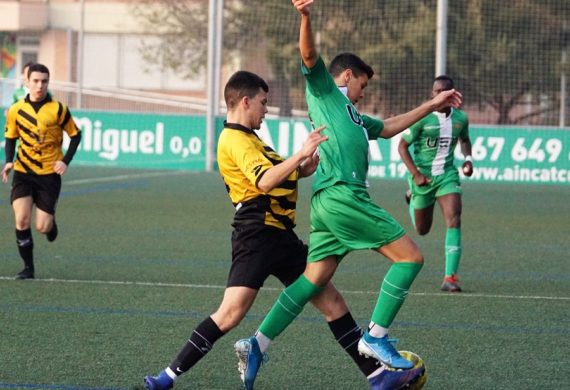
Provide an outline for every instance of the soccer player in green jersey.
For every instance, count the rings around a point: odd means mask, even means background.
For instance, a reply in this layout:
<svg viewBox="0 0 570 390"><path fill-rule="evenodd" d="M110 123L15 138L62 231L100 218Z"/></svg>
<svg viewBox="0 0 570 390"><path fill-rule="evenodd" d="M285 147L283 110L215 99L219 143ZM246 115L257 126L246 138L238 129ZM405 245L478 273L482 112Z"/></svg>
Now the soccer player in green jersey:
<svg viewBox="0 0 570 390"><path fill-rule="evenodd" d="M29 92L28 84L28 72L29 68L34 62L29 62L23 65L21 77L20 86L14 90L13 95L13 103L15 103L22 99L26 97Z"/></svg>
<svg viewBox="0 0 570 390"><path fill-rule="evenodd" d="M458 171L454 164L454 153L458 140L465 158L462 168L463 173L467 176L471 176L473 172L470 141L468 128L469 124L467 115L460 110L447 107L442 110L431 113L413 125L402 134L398 149L404 163L410 172L408 178L410 189L406 196L409 203L410 216L417 232L421 235L427 234L432 226L434 207L436 199L441 209L447 228L445 243L445 276L441 287L442 291L460 292L457 275L461 254L461 190ZM433 82L432 97L455 88L453 81L449 76L439 76ZM409 145L413 145L413 159L409 151Z"/></svg>
<svg viewBox="0 0 570 390"><path fill-rule="evenodd" d="M372 202L367 190L369 139L393 137L430 113L449 106L458 107L461 103L461 94L454 90L445 91L411 111L382 121L359 113L354 105L365 96L363 92L374 72L362 59L351 53L339 54L331 63L328 70L317 52L310 17L313 0L291 0L301 16L299 44L302 61L302 71L306 80L306 96L310 118L315 126L326 126L323 132L329 140L319 146L320 163L315 174L311 204L311 226L308 261L304 274L283 291L253 337L238 341L235 347L249 346L247 355L239 362L246 366L245 377L250 380L257 375L263 353L269 345L301 312L307 302L331 280L340 262L348 253L355 250L372 249L388 258L392 264L381 285L381 289L368 329L358 343L359 351L397 369L411 369L413 364L401 356L388 340L388 330L405 299L412 283L423 264L423 256L417 246L390 214ZM369 381L373 389L390 388Z"/></svg>

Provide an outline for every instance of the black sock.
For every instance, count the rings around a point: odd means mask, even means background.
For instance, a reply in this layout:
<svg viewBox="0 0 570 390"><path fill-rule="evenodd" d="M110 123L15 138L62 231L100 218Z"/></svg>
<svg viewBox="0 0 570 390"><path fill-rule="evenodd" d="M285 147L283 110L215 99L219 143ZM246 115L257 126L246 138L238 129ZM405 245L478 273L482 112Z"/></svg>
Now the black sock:
<svg viewBox="0 0 570 390"><path fill-rule="evenodd" d="M17 242L19 253L25 265L25 269L26 268L34 270L33 251L33 241L30 227L29 229L23 230L16 230L16 234Z"/></svg>
<svg viewBox="0 0 570 390"><path fill-rule="evenodd" d="M361 328L354 320L350 312L349 312L342 317L334 321L328 322L328 324L336 340L358 366L362 373L366 376L368 376L380 367L379 362L372 358L365 357L358 352L358 343L363 333Z"/></svg>
<svg viewBox="0 0 570 390"><path fill-rule="evenodd" d="M212 348L215 342L224 335L224 334L210 317L208 317L200 323L193 332L190 338L180 352L176 359L171 363L170 368L177 376L187 371L208 353Z"/></svg>

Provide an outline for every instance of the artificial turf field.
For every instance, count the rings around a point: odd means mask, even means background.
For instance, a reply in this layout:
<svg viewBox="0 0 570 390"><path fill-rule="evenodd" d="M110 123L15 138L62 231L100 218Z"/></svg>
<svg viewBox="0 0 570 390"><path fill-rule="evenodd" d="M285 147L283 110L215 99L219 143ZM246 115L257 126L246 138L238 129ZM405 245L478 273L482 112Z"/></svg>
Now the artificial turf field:
<svg viewBox="0 0 570 390"><path fill-rule="evenodd" d="M0 388L27 389L136 389L145 374L155 374L171 362L195 326L219 305L230 263L230 235L233 210L218 173L162 172L73 166L65 176L57 217L61 236L52 244L45 237L35 233L36 281L14 281L13 276L23 268L16 247L8 184L0 188ZM403 195L406 182L371 180L371 196L402 223L423 250L426 262L392 328L391 336L401 339L398 349L413 350L425 359L428 369L427 389L567 389L570 384L570 264L567 253L570 248L570 186L540 186L464 183L463 254L460 272L463 294L446 294L439 291L444 266L443 247L445 228L438 209L431 234L421 238L411 230ZM367 389L367 383L353 363L341 350L317 311L309 306L269 349L270 361L260 370L255 389ZM211 353L177 382L176 389L241 389L233 347L234 340L251 335L281 290L277 281L270 278L241 326L217 342ZM342 263L333 281L342 291L358 323L366 327L389 261L372 252L351 253ZM297 233L305 240L308 236L309 180L301 181Z"/></svg>

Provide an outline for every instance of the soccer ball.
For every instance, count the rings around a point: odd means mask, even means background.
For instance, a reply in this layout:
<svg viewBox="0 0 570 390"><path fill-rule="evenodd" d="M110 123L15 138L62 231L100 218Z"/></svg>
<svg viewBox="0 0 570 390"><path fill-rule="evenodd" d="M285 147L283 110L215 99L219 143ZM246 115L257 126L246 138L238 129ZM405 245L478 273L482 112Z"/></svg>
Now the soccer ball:
<svg viewBox="0 0 570 390"><path fill-rule="evenodd" d="M424 374L414 383L405 387L404 389L417 390L421 390L427 380L427 375L428 371L423 360L420 356L413 352L407 351L398 351L401 355L401 356L410 361L414 364L413 368L418 368L423 366L425 370Z"/></svg>

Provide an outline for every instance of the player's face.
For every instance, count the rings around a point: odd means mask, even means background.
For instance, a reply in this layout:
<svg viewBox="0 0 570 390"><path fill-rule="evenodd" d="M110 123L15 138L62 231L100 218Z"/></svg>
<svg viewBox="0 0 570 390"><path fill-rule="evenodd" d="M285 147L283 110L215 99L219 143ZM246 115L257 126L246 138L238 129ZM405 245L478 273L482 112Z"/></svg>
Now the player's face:
<svg viewBox="0 0 570 390"><path fill-rule="evenodd" d="M435 81L432 88L432 98L436 96L440 93L444 91L450 89L445 87L447 87L446 84L440 81Z"/></svg>
<svg viewBox="0 0 570 390"><path fill-rule="evenodd" d="M352 72L349 76L347 83L347 96L351 103L355 104L364 97L364 90L368 83L369 79L367 75L362 75L356 78Z"/></svg>
<svg viewBox="0 0 570 390"><path fill-rule="evenodd" d="M249 100L250 117L251 127L253 129L260 129L262 121L268 111L267 105L268 103L268 97L266 91L260 90L258 94Z"/></svg>
<svg viewBox="0 0 570 390"><path fill-rule="evenodd" d="M37 72L33 71L30 75L28 82L28 87L30 90L30 101L41 101L46 97L48 88L49 80L49 76L47 73Z"/></svg>

